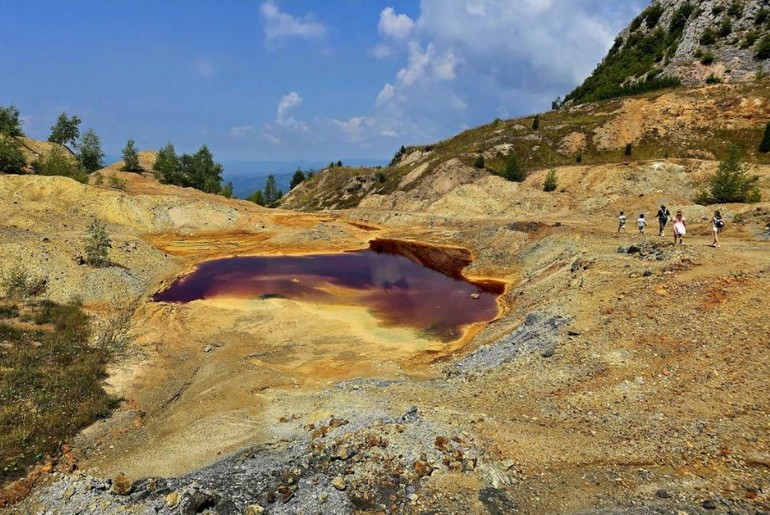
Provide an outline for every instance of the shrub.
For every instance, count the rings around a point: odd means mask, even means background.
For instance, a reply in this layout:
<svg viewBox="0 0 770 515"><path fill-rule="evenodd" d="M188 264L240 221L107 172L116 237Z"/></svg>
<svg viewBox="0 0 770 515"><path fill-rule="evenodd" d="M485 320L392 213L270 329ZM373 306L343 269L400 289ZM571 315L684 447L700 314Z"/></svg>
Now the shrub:
<svg viewBox="0 0 770 515"><path fill-rule="evenodd" d="M228 181L221 189L220 194L226 198L232 198L233 196L233 185L231 181Z"/></svg>
<svg viewBox="0 0 770 515"><path fill-rule="evenodd" d="M711 74L705 81L706 84L718 84L722 83L722 79L713 74Z"/></svg>
<svg viewBox="0 0 770 515"><path fill-rule="evenodd" d="M21 126L21 122L18 109L12 104L8 107L0 106L0 134L15 137L20 137L24 136Z"/></svg>
<svg viewBox="0 0 770 515"><path fill-rule="evenodd" d="M2 134L0 134L0 172L17 174L24 173L26 165L26 160L19 143L14 137Z"/></svg>
<svg viewBox="0 0 770 515"><path fill-rule="evenodd" d="M104 223L94 218L87 228L88 237L85 246L86 262L90 265L98 267L109 265L108 250L111 246L111 242L106 230Z"/></svg>
<svg viewBox="0 0 770 515"><path fill-rule="evenodd" d="M42 295L45 291L47 287L47 278L33 274L24 267L21 261L17 261L8 268L0 269L0 284L7 298L18 300L23 300Z"/></svg>
<svg viewBox="0 0 770 515"><path fill-rule="evenodd" d="M659 4L655 4L645 10L646 13L645 22L648 28L649 29L653 29L658 23L660 19L664 13L663 7Z"/></svg>
<svg viewBox="0 0 770 515"><path fill-rule="evenodd" d="M298 168L292 177L290 184L290 189L294 190L293 189L300 184L306 180L306 176L304 172Z"/></svg>
<svg viewBox="0 0 770 515"><path fill-rule="evenodd" d="M389 166L393 166L399 163L406 153L406 148L402 145L399 149L394 155L389 165ZM334 163L332 162L329 167L330 168L334 167Z"/></svg>
<svg viewBox="0 0 770 515"><path fill-rule="evenodd" d="M765 128L764 135L759 147L759 152L766 153L770 152L770 123L768 123Z"/></svg>
<svg viewBox="0 0 770 515"><path fill-rule="evenodd" d="M739 1L733 1L728 10L728 15L732 17L740 17L743 12L744 8L743 4Z"/></svg>
<svg viewBox="0 0 770 515"><path fill-rule="evenodd" d="M247 197L246 200L253 202L258 205L263 206L265 206L265 203L263 195L261 190L257 189L257 190Z"/></svg>
<svg viewBox="0 0 770 515"><path fill-rule="evenodd" d="M708 66L709 65L713 64L715 58L714 54L710 51L707 51L701 56L700 61L703 64Z"/></svg>
<svg viewBox="0 0 770 515"><path fill-rule="evenodd" d="M743 41L740 46L741 49L747 49L753 46L756 42L758 38L758 34L755 30L751 30L747 32Z"/></svg>
<svg viewBox="0 0 770 515"><path fill-rule="evenodd" d="M700 204L729 203L743 202L752 203L761 201L761 195L755 179L748 175L747 166L740 161L741 155L738 146L732 146L729 150L727 156L721 161L717 172L710 181L710 187L708 191L703 190L696 195L695 201Z"/></svg>
<svg viewBox="0 0 770 515"><path fill-rule="evenodd" d="M576 162L577 164L581 164L583 160L582 154L578 154L576 157Z"/></svg>
<svg viewBox="0 0 770 515"><path fill-rule="evenodd" d="M715 43L717 38L715 31L711 27L707 27L703 32L699 40L700 44L705 46L709 46Z"/></svg>
<svg viewBox="0 0 770 515"><path fill-rule="evenodd" d="M763 7L757 13L755 17L755 24L757 25L761 25L765 23L769 18L770 20L770 10L767 9Z"/></svg>
<svg viewBox="0 0 770 515"><path fill-rule="evenodd" d="M720 37L725 38L732 33L733 28L731 20L726 18L720 23L719 34Z"/></svg>
<svg viewBox="0 0 770 515"><path fill-rule="evenodd" d="M683 32L690 17L696 8L688 1L687 1L675 11L670 23L669 32L673 37L678 38Z"/></svg>
<svg viewBox="0 0 770 515"><path fill-rule="evenodd" d="M127 185L125 180L121 178L114 172L108 176L108 184L111 188L120 190L125 191Z"/></svg>
<svg viewBox="0 0 770 515"><path fill-rule="evenodd" d="M755 58L758 60L762 60L770 58L770 34L763 37L758 44L756 51Z"/></svg>
<svg viewBox="0 0 770 515"><path fill-rule="evenodd" d="M113 299L111 308L108 315L96 328L94 342L94 346L105 353L114 358L124 354L132 339L132 320L139 303L138 298L127 303L121 302L116 298Z"/></svg>
<svg viewBox="0 0 770 515"><path fill-rule="evenodd" d="M546 192L552 192L557 189L558 183L556 172L553 168L547 174L543 186L543 190Z"/></svg>
<svg viewBox="0 0 770 515"><path fill-rule="evenodd" d="M624 156L628 157L632 155L633 151L633 145L630 143L629 143L625 145Z"/></svg>
<svg viewBox="0 0 770 515"><path fill-rule="evenodd" d="M520 164L517 156L515 153L511 153L508 157L506 161L505 167L501 176L510 181L517 182L522 182L527 178L527 173Z"/></svg>
<svg viewBox="0 0 770 515"><path fill-rule="evenodd" d="M473 166L478 169L484 169L485 167L485 160L483 156L484 155L479 155L474 161Z"/></svg>
<svg viewBox="0 0 770 515"><path fill-rule="evenodd" d="M88 183L88 175L79 162L67 151L63 147L55 146L42 158L34 163L33 167L36 174L46 176L62 176L71 178L79 182L84 183Z"/></svg>
<svg viewBox="0 0 770 515"><path fill-rule="evenodd" d="M102 186L104 182L104 176L100 173L95 173L94 176L94 183L92 183L96 186Z"/></svg>
<svg viewBox="0 0 770 515"><path fill-rule="evenodd" d="M139 172L143 171L139 162L139 157L136 149L134 140L129 139L122 151L122 155L124 163L123 167L123 171L134 172Z"/></svg>
<svg viewBox="0 0 770 515"><path fill-rule="evenodd" d="M538 130L540 125L540 120L539 115L536 115L533 120L532 125L532 129L534 130Z"/></svg>

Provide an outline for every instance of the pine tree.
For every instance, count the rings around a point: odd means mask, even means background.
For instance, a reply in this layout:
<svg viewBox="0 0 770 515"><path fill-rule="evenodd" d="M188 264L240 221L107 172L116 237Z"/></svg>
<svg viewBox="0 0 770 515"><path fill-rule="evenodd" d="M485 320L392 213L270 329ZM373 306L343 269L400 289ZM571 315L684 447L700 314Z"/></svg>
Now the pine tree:
<svg viewBox="0 0 770 515"><path fill-rule="evenodd" d="M558 182L556 172L553 168L547 174L546 178L543 185L543 190L546 192L552 192L556 190Z"/></svg>
<svg viewBox="0 0 770 515"><path fill-rule="evenodd" d="M103 167L103 162L104 154L102 150L99 137L93 129L89 128L83 134L79 144L78 159L85 170L90 173L95 171Z"/></svg>
<svg viewBox="0 0 770 515"><path fill-rule="evenodd" d="M696 202L705 204L716 203L753 203L761 200L761 194L754 178L748 175L747 166L740 161L741 155L739 147L734 145L730 148L726 157L721 161L717 172L710 181L710 195L701 193L696 198Z"/></svg>
<svg viewBox="0 0 770 515"><path fill-rule="evenodd" d="M228 181L221 189L220 194L225 197L228 198L232 198L233 196L233 186L232 182Z"/></svg>
<svg viewBox="0 0 770 515"><path fill-rule="evenodd" d="M182 185L192 187L208 193L220 193L222 188L222 183L223 168L221 164L214 162L213 155L206 145L202 145L196 153L191 155L183 154L180 159L180 172Z"/></svg>
<svg viewBox="0 0 770 515"><path fill-rule="evenodd" d="M251 195L246 198L246 200L253 202L258 205L263 206L265 206L265 203L263 195L261 190L257 189Z"/></svg>
<svg viewBox="0 0 770 515"><path fill-rule="evenodd" d="M159 151L153 166L153 170L157 173L158 179L161 183L181 185L180 170L180 163L173 144L170 142L163 146Z"/></svg>
<svg viewBox="0 0 770 515"><path fill-rule="evenodd" d="M12 104L8 107L0 106L0 134L16 137L20 137L24 136L21 126L21 123L18 109Z"/></svg>
<svg viewBox="0 0 770 515"><path fill-rule="evenodd" d="M512 153L508 156L503 173L500 175L510 181L517 182L522 182L527 178L527 174L520 164L518 158L515 153Z"/></svg>
<svg viewBox="0 0 770 515"><path fill-rule="evenodd" d="M123 171L132 172L139 172L143 171L139 162L139 157L136 149L134 140L129 139L126 145L122 151L122 155L124 163Z"/></svg>
<svg viewBox="0 0 770 515"><path fill-rule="evenodd" d="M66 112L62 112L59 116L56 123L51 128L51 134L48 139L49 142L56 143L67 146L72 145L80 137L79 126L81 120L76 116L68 117Z"/></svg>
<svg viewBox="0 0 770 515"><path fill-rule="evenodd" d="M26 159L17 140L13 137L4 134L0 134L0 172L18 174L23 173L26 166Z"/></svg>
<svg viewBox="0 0 770 515"><path fill-rule="evenodd" d="M770 122L766 126L763 138L761 143L759 147L759 152L766 153L770 152Z"/></svg>
<svg viewBox="0 0 770 515"><path fill-rule="evenodd" d="M267 177L265 186L262 193L264 198L265 205L268 207L273 207L279 201L282 196L282 192L278 187L274 175L271 174Z"/></svg>
<svg viewBox="0 0 770 515"><path fill-rule="evenodd" d="M106 230L105 225L102 221L95 219L89 224L87 231L89 235L85 245L86 261L90 265L99 267L109 264L108 250L111 246L111 242Z"/></svg>
<svg viewBox="0 0 770 515"><path fill-rule="evenodd" d="M290 185L290 189L294 190L293 189L300 184L305 181L307 177L302 170L298 168L295 172L291 180Z"/></svg>

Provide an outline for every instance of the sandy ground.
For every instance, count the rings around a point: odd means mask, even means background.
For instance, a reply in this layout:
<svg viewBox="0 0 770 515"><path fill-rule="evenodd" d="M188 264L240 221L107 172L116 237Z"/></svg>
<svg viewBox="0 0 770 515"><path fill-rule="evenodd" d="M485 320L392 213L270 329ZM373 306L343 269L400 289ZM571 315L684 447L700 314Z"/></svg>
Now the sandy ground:
<svg viewBox="0 0 770 515"><path fill-rule="evenodd" d="M0 250L4 258L19 258L50 277L50 296L61 301L76 291L96 308L118 295L140 296L133 351L115 366L108 387L126 401L114 416L87 429L76 441L80 470L100 477L180 476L248 445L290 442L307 433L305 427L337 414L353 421L399 415L416 405L425 421L472 440L483 462L498 472L438 470L425 480L417 511L465 505L467 512L485 512L490 506L469 501L492 484L513 500L521 513L561 513L621 506L654 506L662 487L677 500L698 507L703 500L725 498L759 509L770 504L770 398L768 394L770 330L765 302L770 281L770 241L764 231L770 220L770 203L726 207L729 222L720 249L711 248L707 209L688 203L689 186L714 163L691 162L574 168L561 170L566 193L546 197L537 187L541 177L510 186L490 177L451 190L439 198L421 199L413 211L403 200L388 208L375 202L352 212L313 215L265 210L241 201L221 199L178 188L157 187L151 195L141 179L125 193L78 185L61 178L0 177ZM364 310L272 299L252 302L207 301L178 306L152 304L147 297L202 260L231 255L325 252L364 247L374 236L467 247L476 258L467 274L504 280L511 286L501 300L506 312L495 322L472 331L464 341L446 347L403 329L384 329ZM463 356L508 336L531 312L560 314L572 322L558 333L553 356L532 352L493 369L455 376L447 371ZM648 235L614 235L616 209L653 210L665 190L669 206L683 206L691 223L685 245L676 247L649 228ZM75 264L84 226L94 214L106 219L115 242L111 255L121 268L95 271ZM643 243L641 254L617 253L617 247ZM759 169L766 199L770 172Z"/></svg>

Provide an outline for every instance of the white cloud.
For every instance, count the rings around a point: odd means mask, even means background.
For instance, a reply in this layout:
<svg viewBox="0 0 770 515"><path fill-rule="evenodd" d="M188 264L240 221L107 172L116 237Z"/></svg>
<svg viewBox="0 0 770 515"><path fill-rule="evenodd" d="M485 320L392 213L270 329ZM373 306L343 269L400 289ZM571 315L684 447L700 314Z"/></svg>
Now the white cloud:
<svg viewBox="0 0 770 515"><path fill-rule="evenodd" d="M376 105L380 106L385 104L392 100L395 96L395 88L391 83L386 83L381 91L378 95L376 101Z"/></svg>
<svg viewBox="0 0 770 515"><path fill-rule="evenodd" d="M387 7L381 11L378 29L380 34L384 36L399 40L407 39L413 30L416 23L406 14L395 14L393 7Z"/></svg>
<svg viewBox="0 0 770 515"><path fill-rule="evenodd" d="M370 55L378 59L384 59L391 56L393 52L391 48L384 44L378 44L369 50Z"/></svg>
<svg viewBox="0 0 770 515"><path fill-rule="evenodd" d="M256 133L256 128L251 125L246 126L235 126L230 129L230 133L232 137L238 138L242 138L249 135Z"/></svg>
<svg viewBox="0 0 770 515"><path fill-rule="evenodd" d="M276 122L282 122L287 120L288 112L293 108L298 106L302 103L302 99L294 90L286 95L283 96L280 101L277 108L277 113Z"/></svg>
<svg viewBox="0 0 770 515"><path fill-rule="evenodd" d="M345 121L333 120L333 123L341 128L346 138L349 142L358 143L363 142L366 138L366 134L367 130L375 126L377 121L374 117L358 116Z"/></svg>
<svg viewBox="0 0 770 515"><path fill-rule="evenodd" d="M321 23L314 21L310 17L298 18L289 14L282 12L274 0L267 0L260 5L260 13L264 21L264 32L266 40L270 42L281 38L298 37L307 39L320 38L326 35L326 27Z"/></svg>
<svg viewBox="0 0 770 515"><path fill-rule="evenodd" d="M269 142L274 145L279 145L281 142L281 140L268 132L264 132L266 133L263 133L263 137Z"/></svg>

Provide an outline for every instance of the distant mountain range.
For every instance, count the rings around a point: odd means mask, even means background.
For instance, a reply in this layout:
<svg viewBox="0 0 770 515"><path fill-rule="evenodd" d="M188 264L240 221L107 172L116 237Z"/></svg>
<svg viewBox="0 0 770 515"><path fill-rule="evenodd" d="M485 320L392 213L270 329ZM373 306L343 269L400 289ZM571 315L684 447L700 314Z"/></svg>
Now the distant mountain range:
<svg viewBox="0 0 770 515"><path fill-rule="evenodd" d="M235 197L245 198L256 190L264 187L267 175L274 174L279 187L284 194L288 193L292 176L298 168L304 171L323 169L329 165L330 161L311 161L307 160L287 161L240 161L222 162L224 169L224 181L233 183ZM388 164L389 158L381 159L342 159L343 164L347 166L360 166L373 167Z"/></svg>

